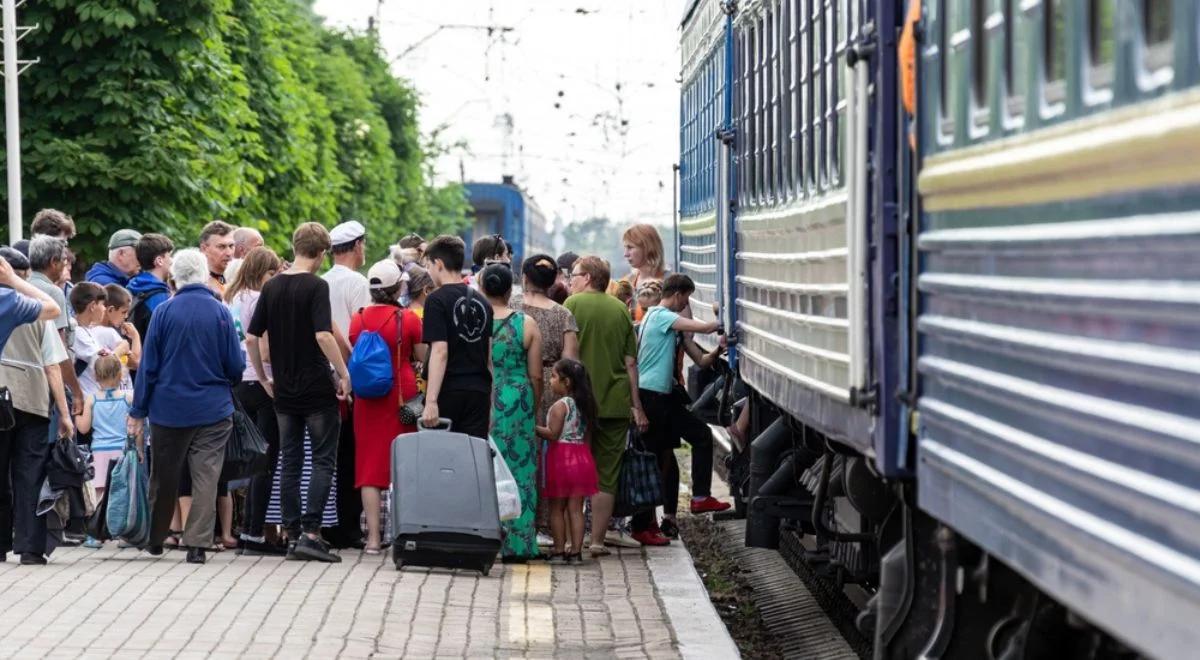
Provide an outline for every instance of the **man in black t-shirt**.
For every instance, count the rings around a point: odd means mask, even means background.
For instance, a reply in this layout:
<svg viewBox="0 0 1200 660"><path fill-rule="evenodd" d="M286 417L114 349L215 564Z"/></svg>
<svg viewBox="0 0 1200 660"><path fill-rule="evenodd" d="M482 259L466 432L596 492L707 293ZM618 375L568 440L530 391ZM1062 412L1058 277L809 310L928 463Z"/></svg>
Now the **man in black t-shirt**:
<svg viewBox="0 0 1200 660"><path fill-rule="evenodd" d="M331 244L330 234L320 224L310 222L300 225L293 234L294 265L265 283L246 334L259 340L247 344L249 356L264 389L273 397L280 433L282 461L280 501L284 526L290 538L288 558L332 562L341 561L320 539L319 532L334 473L340 424L338 401L350 391L349 375L332 331L330 296L327 282L315 274ZM304 461L304 435L307 428L311 444L311 474L304 508L301 512L300 482ZM269 344L273 379L267 377L263 364L262 351Z"/></svg>
<svg viewBox="0 0 1200 660"><path fill-rule="evenodd" d="M486 298L463 283L461 273L466 247L459 237L443 235L436 238L428 245L425 256L429 272L438 288L428 296L424 306L423 338L430 346L426 399L423 420L426 426L433 426L440 416L451 420L453 430L476 437L487 438L490 424L492 376L491 365L492 310Z"/></svg>

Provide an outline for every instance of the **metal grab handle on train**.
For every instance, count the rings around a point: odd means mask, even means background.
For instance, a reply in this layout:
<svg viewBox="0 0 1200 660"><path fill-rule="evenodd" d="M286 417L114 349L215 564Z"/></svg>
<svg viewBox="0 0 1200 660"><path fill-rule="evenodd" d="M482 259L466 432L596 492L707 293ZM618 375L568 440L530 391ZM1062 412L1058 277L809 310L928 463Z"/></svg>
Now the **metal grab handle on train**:
<svg viewBox="0 0 1200 660"><path fill-rule="evenodd" d="M452 424L451 420L449 418L439 417L437 423L434 427L427 427L422 419L418 419L417 423L418 429L425 430L451 430Z"/></svg>

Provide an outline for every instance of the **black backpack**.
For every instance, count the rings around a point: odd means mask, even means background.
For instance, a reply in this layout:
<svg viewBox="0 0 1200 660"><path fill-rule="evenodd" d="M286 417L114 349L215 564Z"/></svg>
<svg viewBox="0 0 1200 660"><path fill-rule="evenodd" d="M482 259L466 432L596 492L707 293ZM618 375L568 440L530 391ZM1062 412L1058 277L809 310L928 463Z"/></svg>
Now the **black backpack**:
<svg viewBox="0 0 1200 660"><path fill-rule="evenodd" d="M128 318L144 341L146 337L150 320L152 315L152 311L147 303L148 299L159 292L157 291L141 292L136 295L132 304Z"/></svg>

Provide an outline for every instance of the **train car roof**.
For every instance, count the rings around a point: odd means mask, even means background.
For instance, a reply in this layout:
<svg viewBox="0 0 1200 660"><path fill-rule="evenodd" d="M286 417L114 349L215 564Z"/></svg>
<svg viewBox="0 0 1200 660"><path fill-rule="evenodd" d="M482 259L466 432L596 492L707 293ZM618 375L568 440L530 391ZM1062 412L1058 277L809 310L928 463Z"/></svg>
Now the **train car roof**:
<svg viewBox="0 0 1200 660"><path fill-rule="evenodd" d="M680 20L680 27L685 27L691 19L696 9L704 0L685 0L684 12L683 13Z"/></svg>

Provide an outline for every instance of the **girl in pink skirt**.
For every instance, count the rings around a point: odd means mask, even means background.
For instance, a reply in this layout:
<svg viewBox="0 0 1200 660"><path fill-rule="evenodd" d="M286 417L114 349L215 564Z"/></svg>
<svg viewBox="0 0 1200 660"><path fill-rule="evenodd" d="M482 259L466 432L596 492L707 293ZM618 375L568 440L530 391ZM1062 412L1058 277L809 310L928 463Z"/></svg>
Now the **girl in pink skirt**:
<svg viewBox="0 0 1200 660"><path fill-rule="evenodd" d="M549 408L546 426L535 429L538 436L551 442L545 456L543 496L549 500L551 530L554 544L550 559L551 564L581 564L584 533L583 501L598 491L598 480L595 463L588 445L596 419L596 404L588 375L584 366L576 360L563 357L553 366L549 384L554 394L560 398ZM571 555L565 552L569 535Z"/></svg>

